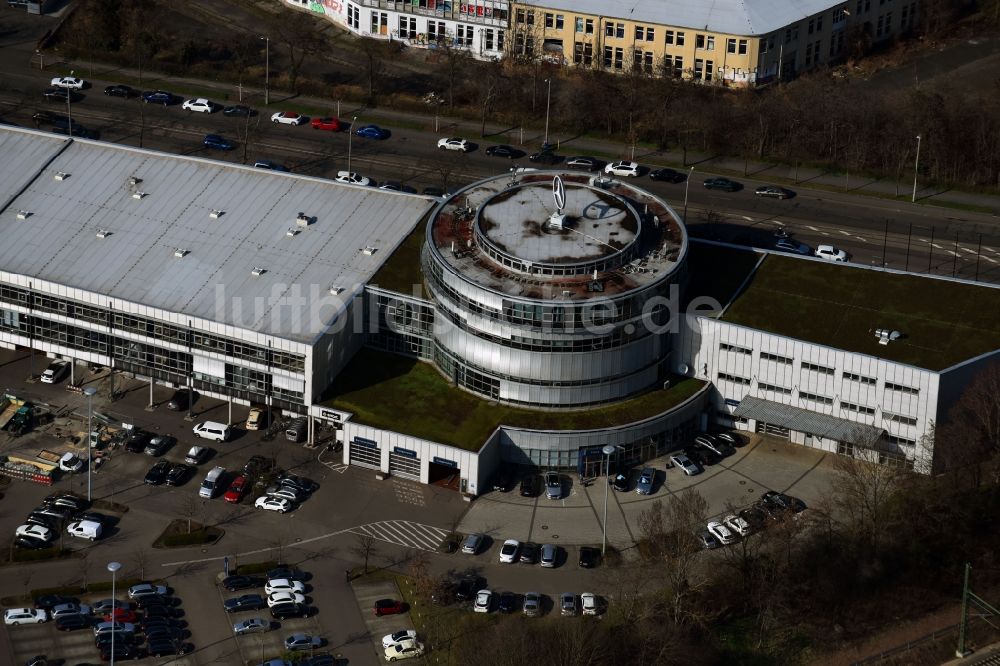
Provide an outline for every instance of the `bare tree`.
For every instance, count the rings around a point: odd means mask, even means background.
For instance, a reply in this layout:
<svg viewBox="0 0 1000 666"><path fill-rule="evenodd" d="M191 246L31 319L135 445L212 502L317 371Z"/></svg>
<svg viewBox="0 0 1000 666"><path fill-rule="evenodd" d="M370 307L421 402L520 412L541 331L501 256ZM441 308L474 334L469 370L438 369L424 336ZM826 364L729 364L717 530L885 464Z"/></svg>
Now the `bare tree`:
<svg viewBox="0 0 1000 666"><path fill-rule="evenodd" d="M298 12L282 12L271 20L271 30L278 40L285 46L289 61L288 69L289 85L294 92L298 93L298 81L302 65L307 56L322 49L326 44L320 30L320 20L311 14Z"/></svg>
<svg viewBox="0 0 1000 666"><path fill-rule="evenodd" d="M136 548L132 554L132 558L135 563L138 578L144 580L146 578L144 574L145 568L149 563L150 560L148 551L144 548Z"/></svg>
<svg viewBox="0 0 1000 666"><path fill-rule="evenodd" d="M181 516L187 520L187 532L189 535L192 531L192 522L194 518L199 516L204 508L204 501L197 496L192 494L184 494L176 506L177 511Z"/></svg>
<svg viewBox="0 0 1000 666"><path fill-rule="evenodd" d="M1000 362L995 362L974 377L935 432L934 446L940 466L949 469L965 469L970 475L973 483L977 488L982 482L982 462L1000 455Z"/></svg>
<svg viewBox="0 0 1000 666"><path fill-rule="evenodd" d="M355 542L350 551L364 561L364 572L366 575L369 571L369 564L370 558L374 556L377 551L377 546L375 537L366 533L355 533Z"/></svg>

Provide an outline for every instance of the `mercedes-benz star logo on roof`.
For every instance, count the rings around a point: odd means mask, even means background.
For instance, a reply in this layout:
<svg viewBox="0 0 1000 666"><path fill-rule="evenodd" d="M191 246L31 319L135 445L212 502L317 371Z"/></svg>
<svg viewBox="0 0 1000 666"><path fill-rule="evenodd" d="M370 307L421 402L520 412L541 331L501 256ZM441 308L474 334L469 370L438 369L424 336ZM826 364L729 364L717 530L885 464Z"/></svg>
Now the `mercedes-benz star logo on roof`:
<svg viewBox="0 0 1000 666"><path fill-rule="evenodd" d="M560 176L555 176L553 180L553 194L554 202L558 212L561 212L565 206L565 189L564 184Z"/></svg>

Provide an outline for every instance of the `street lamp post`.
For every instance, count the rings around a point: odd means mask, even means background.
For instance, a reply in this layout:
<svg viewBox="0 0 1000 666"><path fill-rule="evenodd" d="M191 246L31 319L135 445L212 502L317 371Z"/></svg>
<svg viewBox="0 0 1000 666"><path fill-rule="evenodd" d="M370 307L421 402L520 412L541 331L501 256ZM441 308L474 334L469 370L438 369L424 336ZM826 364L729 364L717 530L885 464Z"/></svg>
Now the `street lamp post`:
<svg viewBox="0 0 1000 666"><path fill-rule="evenodd" d="M688 196L690 183L692 178L695 167L691 166L689 169L689 173L686 181L685 188L684 205L683 220L685 224L687 219L688 201Z"/></svg>
<svg viewBox="0 0 1000 666"><path fill-rule="evenodd" d="M258 38L265 40L266 44L265 55L265 106L269 105L269 36L261 36Z"/></svg>
<svg viewBox="0 0 1000 666"><path fill-rule="evenodd" d="M352 119L349 136L348 155L347 170L350 174L351 170L352 139L355 131L355 125L357 120L357 116L354 116Z"/></svg>
<svg viewBox="0 0 1000 666"><path fill-rule="evenodd" d="M66 87L67 97L67 105L68 127L68 132L69 136L73 137L73 126L72 119L71 104L72 90ZM70 71L71 77L74 73L74 69Z"/></svg>
<svg viewBox="0 0 1000 666"><path fill-rule="evenodd" d="M92 435L92 399L97 391L95 387L86 387L81 391L87 396L88 402L88 422L86 438L86 444L88 451L87 489L87 499L89 503L92 498L92 452L93 448Z"/></svg>
<svg viewBox="0 0 1000 666"><path fill-rule="evenodd" d="M547 90L546 115L545 126L544 145L548 145L549 131L549 121L551 94L551 77L546 79L547 85L548 83Z"/></svg>
<svg viewBox="0 0 1000 666"><path fill-rule="evenodd" d="M616 451L616 447L612 445L606 445L601 449L606 458L605 492L603 518L602 529L603 527L602 550L602 558L606 551L607 533L607 513L608 497L610 481L609 477L610 471L610 456Z"/></svg>
<svg viewBox="0 0 1000 666"><path fill-rule="evenodd" d="M915 203L916 194L917 190L917 183L919 171L919 159L921 139L921 135L916 135L917 144L915 166L914 181L912 194L911 203Z"/></svg>
<svg viewBox="0 0 1000 666"><path fill-rule="evenodd" d="M112 561L107 564L108 571L112 573L112 624L117 623L117 605L115 597L116 574L122 565L116 561ZM111 639L110 662L111 666L114 666L115 658L115 628L113 625L111 633L112 637Z"/></svg>

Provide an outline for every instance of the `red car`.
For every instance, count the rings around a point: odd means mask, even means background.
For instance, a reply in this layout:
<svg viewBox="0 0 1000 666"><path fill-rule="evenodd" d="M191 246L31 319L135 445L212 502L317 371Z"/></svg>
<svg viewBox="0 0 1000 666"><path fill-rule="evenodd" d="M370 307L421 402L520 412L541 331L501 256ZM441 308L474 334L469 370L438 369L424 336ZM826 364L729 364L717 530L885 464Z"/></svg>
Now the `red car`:
<svg viewBox="0 0 1000 666"><path fill-rule="evenodd" d="M138 621L138 614L133 610L128 610L124 608L114 608L114 620L118 622L135 623ZM112 613L108 613L104 615L104 621L108 622L112 621Z"/></svg>
<svg viewBox="0 0 1000 666"><path fill-rule="evenodd" d="M249 486L249 480L245 474L241 474L234 479L225 493L224 496L225 501L232 503L238 503L242 498Z"/></svg>
<svg viewBox="0 0 1000 666"><path fill-rule="evenodd" d="M339 119L331 117L324 117L322 118L312 118L311 123L313 129L335 131L340 131L342 127Z"/></svg>
<svg viewBox="0 0 1000 666"><path fill-rule="evenodd" d="M399 614L405 612L405 605L401 601L390 599L380 599L375 602L374 607L374 612L376 617L386 615Z"/></svg>

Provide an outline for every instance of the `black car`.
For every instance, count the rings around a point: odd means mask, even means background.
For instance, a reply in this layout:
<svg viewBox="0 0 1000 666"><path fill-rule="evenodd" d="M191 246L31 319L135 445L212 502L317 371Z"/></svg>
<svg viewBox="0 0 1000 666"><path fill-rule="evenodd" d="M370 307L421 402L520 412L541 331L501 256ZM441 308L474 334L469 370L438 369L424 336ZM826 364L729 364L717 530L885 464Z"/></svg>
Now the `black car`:
<svg viewBox="0 0 1000 666"><path fill-rule="evenodd" d="M96 615L100 615L109 614L113 608L117 608L125 610L134 610L136 606L132 603L121 599L103 599L91 604L92 612Z"/></svg>
<svg viewBox="0 0 1000 666"><path fill-rule="evenodd" d="M38 513L33 511L25 518L25 523L39 525L53 529L57 528L57 519L45 514Z"/></svg>
<svg viewBox="0 0 1000 666"><path fill-rule="evenodd" d="M175 102L176 100L175 96L169 92L160 90L143 92L141 96L144 103L150 103L161 104L165 106Z"/></svg>
<svg viewBox="0 0 1000 666"><path fill-rule="evenodd" d="M167 403L167 408L173 411L179 411L187 408L189 403L189 393L188 389L176 389Z"/></svg>
<svg viewBox="0 0 1000 666"><path fill-rule="evenodd" d="M149 444L145 447L144 452L146 455L155 456L161 456L175 444L177 440L173 437L168 435L162 435L153 437Z"/></svg>
<svg viewBox="0 0 1000 666"><path fill-rule="evenodd" d="M47 100L65 103L68 101L74 101L79 97L67 88L51 88L44 91L43 95Z"/></svg>
<svg viewBox="0 0 1000 666"><path fill-rule="evenodd" d="M152 633L163 632L170 633L179 629L171 617L153 617L145 616L141 622L141 626L143 633L148 635Z"/></svg>
<svg viewBox="0 0 1000 666"><path fill-rule="evenodd" d="M146 637L147 641L152 642L155 640L163 640L171 642L182 640L187 635L185 631L174 626L161 625L143 626L143 632Z"/></svg>
<svg viewBox="0 0 1000 666"><path fill-rule="evenodd" d="M305 578L305 574L296 568L285 566L280 566L266 572L266 577L268 580L279 579L288 579L288 580L304 582Z"/></svg>
<svg viewBox="0 0 1000 666"><path fill-rule="evenodd" d="M520 495L523 497L533 497L537 495L538 492L537 475L530 475L522 478L520 485Z"/></svg>
<svg viewBox="0 0 1000 666"><path fill-rule="evenodd" d="M230 106L227 106L223 109L222 114L228 117L249 117L257 114L257 112L249 107L244 105L234 105Z"/></svg>
<svg viewBox="0 0 1000 666"><path fill-rule="evenodd" d="M760 501L767 503L777 508L796 513L798 513L806 509L805 503L800 499L775 491L767 491L762 496Z"/></svg>
<svg viewBox="0 0 1000 666"><path fill-rule="evenodd" d="M243 469L244 473L249 475L269 473L274 467L274 459L265 457L260 455L254 455L249 458Z"/></svg>
<svg viewBox="0 0 1000 666"><path fill-rule="evenodd" d="M498 604L498 609L500 613L513 613L518 607L517 598L515 594L510 592L504 592L500 594Z"/></svg>
<svg viewBox="0 0 1000 666"><path fill-rule="evenodd" d="M80 602L78 598L54 594L42 595L34 599L34 607L37 609L51 610L55 606L63 604L79 604Z"/></svg>
<svg viewBox="0 0 1000 666"><path fill-rule="evenodd" d="M494 145L496 146L491 146L485 149L485 154L489 156L500 157L511 159L513 159L523 155L523 152L516 149L508 145Z"/></svg>
<svg viewBox="0 0 1000 666"><path fill-rule="evenodd" d="M651 170L649 174L649 178L655 181L678 183L684 182L687 178L685 174L669 168L662 168Z"/></svg>
<svg viewBox="0 0 1000 666"><path fill-rule="evenodd" d="M77 512L71 508L62 506L55 506L43 505L33 510L30 514L37 516L47 516L56 521L65 521L73 518Z"/></svg>
<svg viewBox="0 0 1000 666"><path fill-rule="evenodd" d="M309 617L309 607L304 604L296 603L280 603L270 608L271 615L274 619L283 620L294 618L302 618Z"/></svg>
<svg viewBox="0 0 1000 666"><path fill-rule="evenodd" d="M435 187L426 187L422 189L422 194L424 195L436 197L445 197L445 190Z"/></svg>
<svg viewBox="0 0 1000 666"><path fill-rule="evenodd" d="M732 432L721 432L714 435L715 438L724 442L735 448L739 448L745 445L746 443L742 436Z"/></svg>
<svg viewBox="0 0 1000 666"><path fill-rule="evenodd" d="M412 187L396 181L388 181L381 185L379 189L391 191L396 191L414 194L417 193L416 189Z"/></svg>
<svg viewBox="0 0 1000 666"><path fill-rule="evenodd" d="M192 644L179 641L163 640L149 640L147 647L147 653L152 656L159 657L174 655L181 655L190 653L195 648Z"/></svg>
<svg viewBox="0 0 1000 666"><path fill-rule="evenodd" d="M278 484L280 487L289 488L299 493L309 495L319 488L318 484L306 478L288 474L284 474L278 478Z"/></svg>
<svg viewBox="0 0 1000 666"><path fill-rule="evenodd" d="M145 476L144 483L151 485L160 485L165 482L171 466L170 462L166 460L160 460L152 466Z"/></svg>
<svg viewBox="0 0 1000 666"><path fill-rule="evenodd" d="M112 650L110 645L101 648L100 652L102 661L110 661L112 653L116 662L127 659L136 660L144 658L147 656L144 650L140 647L132 645L123 645L117 639Z"/></svg>
<svg viewBox="0 0 1000 666"><path fill-rule="evenodd" d="M171 465L166 477L166 484L170 486L179 486L184 484L191 475L194 468L188 465L181 463L175 463Z"/></svg>
<svg viewBox="0 0 1000 666"><path fill-rule="evenodd" d="M265 581L257 577L240 575L233 575L225 578L222 582L222 586L229 591L236 591L264 586Z"/></svg>
<svg viewBox="0 0 1000 666"><path fill-rule="evenodd" d="M93 623L92 618L77 614L63 616L56 619L56 629L60 631L73 631L92 627Z"/></svg>
<svg viewBox="0 0 1000 666"><path fill-rule="evenodd" d="M611 481L611 485L615 491L623 492L629 490L629 481L628 476L622 473L618 473Z"/></svg>
<svg viewBox="0 0 1000 666"><path fill-rule="evenodd" d="M505 470L501 470L494 479L493 486L493 490L501 492L507 492L511 489L512 483L509 472Z"/></svg>
<svg viewBox="0 0 1000 666"><path fill-rule="evenodd" d="M718 177L704 180L703 184L706 189L716 189L731 192L739 191L743 186L739 183L723 177Z"/></svg>
<svg viewBox="0 0 1000 666"><path fill-rule="evenodd" d="M557 163L563 159L551 151L544 150L537 153L531 154L528 158L531 162L536 163L552 165Z"/></svg>
<svg viewBox="0 0 1000 666"><path fill-rule="evenodd" d="M152 619L161 619L169 620L177 616L178 611L165 605L158 604L154 605L146 606L142 609L144 616L144 622L147 622Z"/></svg>
<svg viewBox="0 0 1000 666"><path fill-rule="evenodd" d="M46 506L65 507L77 512L89 508L89 502L84 498L76 495L65 493L58 493L47 496L42 502Z"/></svg>
<svg viewBox="0 0 1000 666"><path fill-rule="evenodd" d="M150 442L153 436L151 433L139 430L132 433L129 437L125 444L125 449L130 452L135 453L141 453Z"/></svg>
<svg viewBox="0 0 1000 666"><path fill-rule="evenodd" d="M685 453L694 463L703 467L711 466L717 464L721 461L722 457L714 451L700 447L692 446L685 449Z"/></svg>
<svg viewBox="0 0 1000 666"><path fill-rule="evenodd" d="M250 594L228 599L224 601L224 609L228 612L236 612L250 610L259 610L266 607L266 601L261 595L253 594Z"/></svg>
<svg viewBox="0 0 1000 666"><path fill-rule="evenodd" d="M299 662L300 666L333 666L338 663L335 657L327 652L322 654L314 655Z"/></svg>
<svg viewBox="0 0 1000 666"><path fill-rule="evenodd" d="M47 548L52 546L47 541L30 536L25 535L21 536L17 536L14 541L16 547L25 549L36 550Z"/></svg>
<svg viewBox="0 0 1000 666"><path fill-rule="evenodd" d="M579 566L582 568L593 568L599 563L600 551L596 548L586 546L580 547L579 562Z"/></svg>
<svg viewBox="0 0 1000 666"><path fill-rule="evenodd" d="M116 650L120 644L123 647L130 646L137 642L135 634L132 632L117 631L114 639ZM112 634L108 632L99 635L95 637L95 646L100 650L106 652L110 649L110 645L112 641ZM120 658L116 654L116 659Z"/></svg>
<svg viewBox="0 0 1000 666"><path fill-rule="evenodd" d="M466 577L461 580L455 590L455 598L460 601L471 600L480 589L480 580L476 577Z"/></svg>
<svg viewBox="0 0 1000 666"><path fill-rule="evenodd" d="M135 600L136 607L141 610L151 606L161 606L172 607L178 604L179 600L169 597L162 596L157 594L151 594L138 597Z"/></svg>
<svg viewBox="0 0 1000 666"><path fill-rule="evenodd" d="M539 548L538 544L531 542L526 542L521 544L519 556L519 561L522 563L532 564L536 562L538 557Z"/></svg>
<svg viewBox="0 0 1000 666"><path fill-rule="evenodd" d="M104 94L108 96L115 97L129 98L135 96L135 92L130 86L119 84L107 86L104 90Z"/></svg>
<svg viewBox="0 0 1000 666"><path fill-rule="evenodd" d="M83 512L76 517L81 520L96 522L102 525L106 525L112 521L112 517L98 512Z"/></svg>

